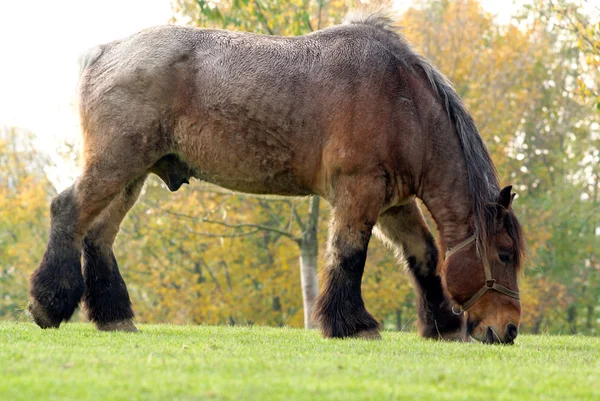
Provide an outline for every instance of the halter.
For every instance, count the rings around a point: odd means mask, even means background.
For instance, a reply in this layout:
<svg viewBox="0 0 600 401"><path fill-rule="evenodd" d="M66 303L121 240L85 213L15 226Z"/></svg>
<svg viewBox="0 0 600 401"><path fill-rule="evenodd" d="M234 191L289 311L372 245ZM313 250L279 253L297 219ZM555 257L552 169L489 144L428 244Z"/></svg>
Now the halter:
<svg viewBox="0 0 600 401"><path fill-rule="evenodd" d="M484 268L485 278L485 283L481 289L477 291L474 295L463 304L459 313L456 312L452 309L455 314L460 314L464 311L466 311L472 307L487 291L494 290L515 299L519 300L520 298L519 293L501 285L496 283L492 276L490 266L488 260L482 257L482 263ZM446 258L448 258L459 251L465 248L476 241L475 235L473 235L451 249L447 253Z"/></svg>

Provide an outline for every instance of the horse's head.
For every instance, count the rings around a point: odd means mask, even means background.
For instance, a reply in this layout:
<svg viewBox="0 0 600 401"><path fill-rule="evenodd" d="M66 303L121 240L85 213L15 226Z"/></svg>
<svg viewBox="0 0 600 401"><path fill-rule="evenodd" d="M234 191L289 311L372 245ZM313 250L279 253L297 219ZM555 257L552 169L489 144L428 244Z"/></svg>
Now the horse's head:
<svg viewBox="0 0 600 401"><path fill-rule="evenodd" d="M512 343L517 336L520 319L521 308L518 296L518 286L517 277L521 268L524 246L520 225L511 208L513 196L510 185L501 191L495 204L487 205L487 209L482 217L485 221L481 228L485 231L483 236L471 237L449 250L442 268L442 272L445 288L454 302L466 312L467 320L467 334L479 341L491 343Z"/></svg>

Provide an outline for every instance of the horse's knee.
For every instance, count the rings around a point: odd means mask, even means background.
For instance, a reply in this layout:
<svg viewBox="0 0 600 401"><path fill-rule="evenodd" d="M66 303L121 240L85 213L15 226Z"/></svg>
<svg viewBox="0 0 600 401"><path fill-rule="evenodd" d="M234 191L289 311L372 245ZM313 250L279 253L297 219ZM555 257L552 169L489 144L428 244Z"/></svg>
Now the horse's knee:
<svg viewBox="0 0 600 401"><path fill-rule="evenodd" d="M73 223L77 216L78 210L74 194L74 187L71 186L52 199L50 206L50 211L52 226L51 234L55 234L64 233L66 228Z"/></svg>
<svg viewBox="0 0 600 401"><path fill-rule="evenodd" d="M418 278L421 277L429 277L437 274L437 269L439 258L439 252L434 239L430 233L425 233L422 235L407 236L408 239L402 242L403 252L408 265L409 270Z"/></svg>

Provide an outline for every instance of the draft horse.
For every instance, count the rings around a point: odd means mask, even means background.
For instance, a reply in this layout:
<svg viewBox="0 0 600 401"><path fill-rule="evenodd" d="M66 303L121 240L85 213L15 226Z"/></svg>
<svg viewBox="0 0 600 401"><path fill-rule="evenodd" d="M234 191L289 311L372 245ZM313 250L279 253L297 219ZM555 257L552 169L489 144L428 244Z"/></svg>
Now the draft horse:
<svg viewBox="0 0 600 401"><path fill-rule="evenodd" d="M90 319L102 330L134 330L132 305L112 249L120 224L136 200L149 172L159 175L173 192L192 177L240 192L297 196L318 195L330 202L332 213L328 243L328 262L322 273L323 289L316 303L314 317L325 337L378 337L378 321L365 310L360 286L372 230L406 260L417 290L420 333L427 338L454 339L469 335L481 341L511 343L517 335L520 316L517 281L523 249L522 231L511 207L511 186L501 190L495 168L473 120L449 82L424 58L416 54L382 14L373 14L349 18L345 24L298 37L277 37L220 30L172 26L155 27L93 49L83 60L79 86L79 109L83 141L83 172L76 182L52 201L50 241L40 266L31 277L30 312L40 328L57 327L70 317L82 299ZM420 198L434 217L440 235L438 248L415 199Z"/></svg>

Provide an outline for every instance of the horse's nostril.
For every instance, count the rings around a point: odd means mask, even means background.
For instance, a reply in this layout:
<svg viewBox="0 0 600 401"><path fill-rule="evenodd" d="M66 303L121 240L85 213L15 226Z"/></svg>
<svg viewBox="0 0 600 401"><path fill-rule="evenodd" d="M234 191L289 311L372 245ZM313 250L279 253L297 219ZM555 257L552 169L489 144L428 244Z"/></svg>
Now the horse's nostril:
<svg viewBox="0 0 600 401"><path fill-rule="evenodd" d="M518 333L518 329L516 325L512 323L511 323L507 325L506 330L506 338L508 342L512 341L517 337Z"/></svg>

